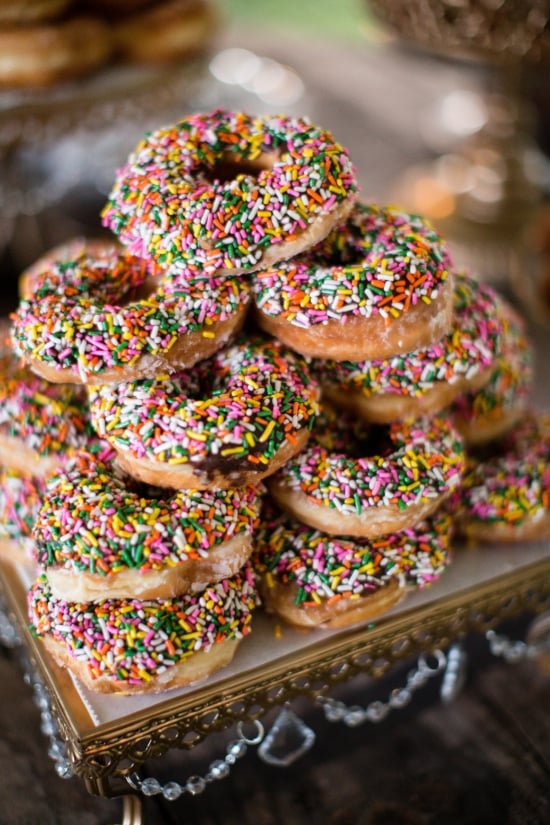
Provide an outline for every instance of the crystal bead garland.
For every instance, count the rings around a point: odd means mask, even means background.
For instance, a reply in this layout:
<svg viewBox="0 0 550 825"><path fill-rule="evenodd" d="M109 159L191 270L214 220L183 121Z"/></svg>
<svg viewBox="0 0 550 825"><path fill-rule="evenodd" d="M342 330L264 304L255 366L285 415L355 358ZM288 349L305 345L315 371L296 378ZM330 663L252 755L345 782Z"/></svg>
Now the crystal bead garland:
<svg viewBox="0 0 550 825"><path fill-rule="evenodd" d="M449 649L447 653L447 662L444 673L441 686L440 693L441 700L445 703L449 703L455 700L461 691L466 681L467 665L467 655L462 642L455 642Z"/></svg>
<svg viewBox="0 0 550 825"><path fill-rule="evenodd" d="M257 720L251 723L256 728L253 736L246 736L244 732L244 723L240 722L237 725L238 738L228 744L225 756L221 759L216 759L210 764L207 772L203 777L196 775L189 777L183 785L175 781L171 781L163 785L156 779L152 777L141 779L137 773L127 776L126 780L132 789L140 792L145 796L153 796L161 794L168 801L175 801L184 793L194 796L201 795L209 783L226 778L229 774L231 769L237 760L245 755L249 746L259 745L264 737L264 728L261 722Z"/></svg>
<svg viewBox="0 0 550 825"><path fill-rule="evenodd" d="M35 672L28 668L24 675L24 680L32 689L34 702L40 710L41 722L41 731L49 740L48 756L53 760L56 773L62 779L72 778L74 774L72 764L69 758L67 745L60 737L59 727L51 709L50 698L44 684Z"/></svg>
<svg viewBox="0 0 550 825"><path fill-rule="evenodd" d="M503 658L508 663L517 663L527 659L531 660L539 656L550 654L550 612L540 616L532 622L527 635L528 641L512 640L502 634L498 634L493 630L488 630L485 635L492 655Z"/></svg>
<svg viewBox="0 0 550 825"><path fill-rule="evenodd" d="M14 648L22 644L22 640L14 624L10 621L3 602L0 598L0 644L8 648Z"/></svg>
<svg viewBox="0 0 550 825"><path fill-rule="evenodd" d="M349 727L357 727L365 722L378 723L384 720L391 711L403 708L409 704L415 692L432 678L443 672L447 662L447 657L441 650L435 650L432 655L435 659L434 665L430 665L425 655L421 654L417 661L417 667L408 673L405 686L391 691L387 703L376 699L364 708L358 705L348 706L343 702L330 697L318 696L316 700L323 710L326 719L330 722L341 722Z"/></svg>
<svg viewBox="0 0 550 825"><path fill-rule="evenodd" d="M21 656L24 673L23 679L32 689L33 700L40 711L41 723L41 732L49 738L48 756L54 761L55 771L60 778L69 778L73 776L73 769L69 758L66 744L60 737L57 722L52 713L49 695L43 683L24 652ZM22 646L23 642L16 627L10 620L3 604L0 601L0 643L6 647L13 648Z"/></svg>

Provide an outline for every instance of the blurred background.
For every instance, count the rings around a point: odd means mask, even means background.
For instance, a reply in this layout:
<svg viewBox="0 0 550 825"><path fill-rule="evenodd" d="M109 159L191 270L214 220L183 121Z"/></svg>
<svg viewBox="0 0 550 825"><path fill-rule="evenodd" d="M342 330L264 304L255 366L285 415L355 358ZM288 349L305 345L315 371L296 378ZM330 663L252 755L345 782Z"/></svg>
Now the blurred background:
<svg viewBox="0 0 550 825"><path fill-rule="evenodd" d="M464 266L481 278L513 289L540 321L549 319L550 219L546 204L550 181L550 96L548 80L550 0L343 0L273 1L139 0L87 0L87 4L53 0L50 20L20 19L0 11L0 50L41 58L39 30L47 29L51 50L68 50L65 70L49 69L42 57L42 75L27 70L0 76L0 255L6 289L5 310L16 303L18 274L49 247L76 234L101 234L99 213L119 168L145 131L178 119L187 113L220 106L260 113L274 111L307 116L330 130L349 150L357 166L363 199L395 203L431 218L449 241L457 266ZM86 43L102 43L87 60L76 61L70 26L85 18L101 29L87 28Z"/></svg>

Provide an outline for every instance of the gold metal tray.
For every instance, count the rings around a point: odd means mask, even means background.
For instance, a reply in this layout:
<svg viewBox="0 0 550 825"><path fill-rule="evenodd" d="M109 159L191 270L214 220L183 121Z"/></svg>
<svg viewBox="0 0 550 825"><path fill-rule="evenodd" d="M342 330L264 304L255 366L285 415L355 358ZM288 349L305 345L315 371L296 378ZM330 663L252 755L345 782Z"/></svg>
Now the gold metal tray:
<svg viewBox="0 0 550 825"><path fill-rule="evenodd" d="M211 733L243 720L259 719L272 707L299 695L312 697L329 692L331 687L362 672L378 678L389 670L392 664L422 652L446 648L452 641L471 631L486 631L508 617L525 613L536 614L550 609L550 542L543 541L521 546L456 547L452 564L437 583L425 591L411 594L405 601L375 622L339 631L301 631L281 626L267 615L258 615L251 634L242 643L232 664L201 685L146 697L100 696L86 690L64 670L55 665L42 646L27 630L26 603L28 572L8 564L0 565L0 581L9 615L23 635L32 662L44 681L62 737L66 740L74 772L83 779L90 793L110 796L129 791L125 778L148 759L160 756L171 748L191 748Z"/></svg>

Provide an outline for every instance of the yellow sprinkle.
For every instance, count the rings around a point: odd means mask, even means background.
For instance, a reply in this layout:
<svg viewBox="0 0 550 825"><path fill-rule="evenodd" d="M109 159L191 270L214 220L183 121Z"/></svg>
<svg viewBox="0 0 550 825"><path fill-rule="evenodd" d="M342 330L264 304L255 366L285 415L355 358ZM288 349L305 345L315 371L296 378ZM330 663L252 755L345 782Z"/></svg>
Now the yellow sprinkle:
<svg viewBox="0 0 550 825"><path fill-rule="evenodd" d="M92 545L92 546L97 547L98 545L97 539L95 537L92 532L85 530L83 531L82 532L82 536L88 541L86 542Z"/></svg>
<svg viewBox="0 0 550 825"><path fill-rule="evenodd" d="M146 671L142 669L139 669L138 671L140 678L144 681L150 682L153 678L151 674L150 674Z"/></svg>
<svg viewBox="0 0 550 825"><path fill-rule="evenodd" d="M200 432L195 432L188 429L186 432L186 436L191 439L202 442L206 442L208 437L206 433Z"/></svg>
<svg viewBox="0 0 550 825"><path fill-rule="evenodd" d="M244 450L242 446L236 446L238 447L226 448L221 450L221 455L224 456L238 454L243 454Z"/></svg>
<svg viewBox="0 0 550 825"><path fill-rule="evenodd" d="M275 427L275 421L271 419L268 423L260 437L259 440L262 443L266 441L270 436L272 432Z"/></svg>

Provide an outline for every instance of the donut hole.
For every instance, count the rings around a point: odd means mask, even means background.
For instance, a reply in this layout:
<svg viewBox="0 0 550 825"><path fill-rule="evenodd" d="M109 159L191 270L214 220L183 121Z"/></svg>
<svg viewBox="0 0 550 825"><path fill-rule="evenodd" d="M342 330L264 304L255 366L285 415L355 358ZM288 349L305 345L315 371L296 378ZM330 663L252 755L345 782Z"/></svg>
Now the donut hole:
<svg viewBox="0 0 550 825"><path fill-rule="evenodd" d="M208 166L204 166L201 171L204 178L212 184L222 185L235 180L239 177L245 176L257 179L261 172L266 171L270 171L273 167L275 160L275 156L265 153L263 153L253 160L239 155L226 153L215 161L214 165Z"/></svg>
<svg viewBox="0 0 550 825"><path fill-rule="evenodd" d="M346 454L355 459L376 456L387 457L393 453L396 446L392 443L388 426L383 424L372 424L356 428L353 438L349 440L349 443L346 450Z"/></svg>
<svg viewBox="0 0 550 825"><path fill-rule="evenodd" d="M114 485L116 486L121 485L124 490L129 494L138 498L153 501L165 500L171 496L171 488L159 487L147 482L137 479L129 474L117 464L116 459L112 468ZM106 468L105 472L110 473Z"/></svg>
<svg viewBox="0 0 550 825"><path fill-rule="evenodd" d="M347 224L345 232L339 228L337 232L329 234L324 243L319 246L312 255L315 262L323 267L330 268L346 266L365 266L365 240L358 227Z"/></svg>
<svg viewBox="0 0 550 825"><path fill-rule="evenodd" d="M346 246L340 250L335 250L326 256L324 254L319 262L325 268L330 269L340 267L363 266L365 257L364 252L356 248Z"/></svg>
<svg viewBox="0 0 550 825"><path fill-rule="evenodd" d="M159 278L149 274L146 279L141 284L130 289L119 297L117 304L121 309L134 303L138 303L147 299L159 289Z"/></svg>
<svg viewBox="0 0 550 825"><path fill-rule="evenodd" d="M390 436L390 425L372 423L361 420L342 410L339 414L329 405L325 405L322 415L319 419L320 425L315 432L315 438L323 446L331 452L339 452L354 460L374 456L386 457L392 454L395 448ZM329 426L325 426L325 422L330 422Z"/></svg>
<svg viewBox="0 0 550 825"><path fill-rule="evenodd" d="M128 476L125 481L125 485L128 491L141 499L155 502L169 498L171 494L169 488L161 488L145 482L140 481Z"/></svg>
<svg viewBox="0 0 550 825"><path fill-rule="evenodd" d="M200 402L221 394L221 390L216 391L215 382L215 377L211 368L211 363L209 358L198 364L191 370L183 370L172 373L171 380L176 388L176 396L180 398L183 397L188 400L194 402Z"/></svg>

